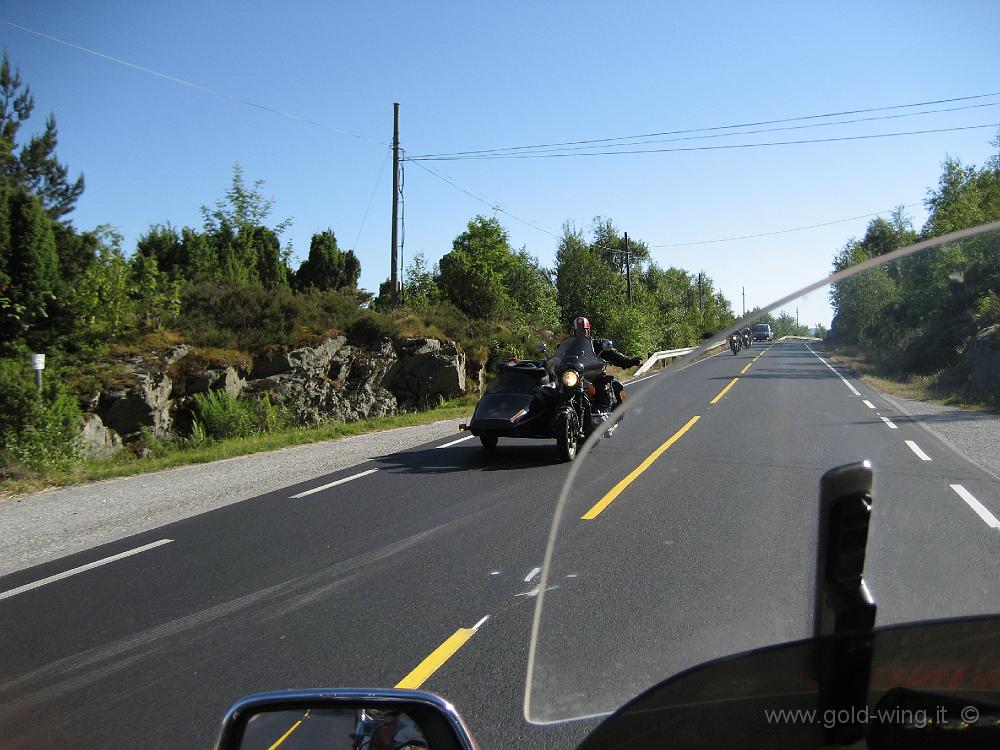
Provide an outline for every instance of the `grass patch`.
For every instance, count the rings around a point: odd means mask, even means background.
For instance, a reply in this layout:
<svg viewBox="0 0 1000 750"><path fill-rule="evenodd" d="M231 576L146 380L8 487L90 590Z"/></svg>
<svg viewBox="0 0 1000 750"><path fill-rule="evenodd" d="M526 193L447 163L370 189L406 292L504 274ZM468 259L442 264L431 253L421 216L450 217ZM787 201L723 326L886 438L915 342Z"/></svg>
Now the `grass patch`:
<svg viewBox="0 0 1000 750"><path fill-rule="evenodd" d="M942 373L923 375L902 373L881 360L879 356L860 347L843 345L816 350L844 367L875 390L896 397L957 407L965 410L1000 413L989 405L981 402L971 401L946 384L947 379L942 377Z"/></svg>
<svg viewBox="0 0 1000 750"><path fill-rule="evenodd" d="M0 498L4 499L45 489L135 475L192 464L204 463L360 434L431 423L435 421L469 416L476 402L475 396L467 396L449 401L434 409L348 423L331 422L316 426L288 428L277 432L211 442L200 445L162 443L154 454L142 459L127 451L107 460L83 460L66 469L30 476L0 480Z"/></svg>

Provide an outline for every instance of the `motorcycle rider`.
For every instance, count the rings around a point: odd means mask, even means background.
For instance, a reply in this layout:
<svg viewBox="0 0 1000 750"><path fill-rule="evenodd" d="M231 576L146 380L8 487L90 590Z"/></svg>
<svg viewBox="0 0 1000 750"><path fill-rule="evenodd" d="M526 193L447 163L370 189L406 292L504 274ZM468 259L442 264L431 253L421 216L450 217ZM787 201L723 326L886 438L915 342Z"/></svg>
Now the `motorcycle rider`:
<svg viewBox="0 0 1000 750"><path fill-rule="evenodd" d="M596 355L608 363L624 369L642 364L642 359L638 357L631 358L612 346L604 347L602 341L595 345L591 335L591 325L587 317L579 316L572 321L571 328L574 337L585 337L589 339ZM625 400L626 396L623 384L616 378L604 376L610 378L616 402L612 405L612 410L617 409Z"/></svg>
<svg viewBox="0 0 1000 750"><path fill-rule="evenodd" d="M365 712L376 722L371 728L369 734L353 734L355 750L413 750L426 749L428 744L418 725L407 714L392 710L370 709Z"/></svg>

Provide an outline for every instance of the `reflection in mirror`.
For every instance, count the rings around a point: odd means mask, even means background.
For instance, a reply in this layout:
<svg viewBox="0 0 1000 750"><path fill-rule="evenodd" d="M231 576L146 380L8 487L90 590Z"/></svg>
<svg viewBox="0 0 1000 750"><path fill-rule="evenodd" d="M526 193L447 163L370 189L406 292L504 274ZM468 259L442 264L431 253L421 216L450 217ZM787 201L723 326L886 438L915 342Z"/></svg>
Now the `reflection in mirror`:
<svg viewBox="0 0 1000 750"><path fill-rule="evenodd" d="M419 724L407 713L379 708L311 708L307 709L261 710L249 716L240 746L241 750L270 750L280 748L284 750L310 750L318 748L325 750L413 750L430 747Z"/></svg>

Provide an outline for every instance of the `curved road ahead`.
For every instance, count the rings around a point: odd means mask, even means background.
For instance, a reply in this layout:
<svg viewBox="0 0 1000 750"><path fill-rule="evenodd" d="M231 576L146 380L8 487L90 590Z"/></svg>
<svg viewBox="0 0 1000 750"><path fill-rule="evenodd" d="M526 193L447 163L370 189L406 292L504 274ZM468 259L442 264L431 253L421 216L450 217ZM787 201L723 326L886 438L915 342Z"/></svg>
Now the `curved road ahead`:
<svg viewBox="0 0 1000 750"><path fill-rule="evenodd" d="M225 709L237 697L255 691L316 686L422 686L454 701L484 747L572 747L594 724L593 720L543 727L526 724L521 711L530 628L542 559L556 499L570 467L557 462L554 442L503 441L495 457L485 457L477 441L454 436L0 578L0 733L4 747L210 747ZM654 679L712 657L810 633L817 480L831 466L870 457L878 476L866 574L883 623L994 611L1000 601L1000 497L998 482L800 342L781 342L732 356L727 352L666 376L660 374L630 385L630 398L648 396L611 439L600 441L572 493L553 576L565 573L560 589L547 593L560 638L543 642L543 657L565 666L562 679L585 697L579 705L559 705L559 696L544 696L556 716L626 696L636 681ZM611 675L613 660L647 661L635 634L656 634L656 674ZM296 748L294 732L282 746Z"/></svg>

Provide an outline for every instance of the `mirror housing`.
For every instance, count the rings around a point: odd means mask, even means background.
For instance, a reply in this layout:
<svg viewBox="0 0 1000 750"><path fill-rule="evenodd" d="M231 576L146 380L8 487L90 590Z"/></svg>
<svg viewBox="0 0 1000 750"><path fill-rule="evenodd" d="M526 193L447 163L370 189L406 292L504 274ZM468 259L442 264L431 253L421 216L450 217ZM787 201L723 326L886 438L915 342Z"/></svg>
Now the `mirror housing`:
<svg viewBox="0 0 1000 750"><path fill-rule="evenodd" d="M545 342L544 341L539 343L538 347L539 351L543 353L547 353L548 352L548 348Z"/></svg>
<svg viewBox="0 0 1000 750"><path fill-rule="evenodd" d="M613 348L613 341L609 339L603 339L600 343L603 351L604 350Z"/></svg>
<svg viewBox="0 0 1000 750"><path fill-rule="evenodd" d="M239 699L225 714L215 750L242 750L244 737L250 721L265 714L287 712L301 716L323 711L360 712L368 710L389 711L405 714L416 724L427 741L427 748L450 750L478 750L478 745L454 707L440 696L424 691L393 689L318 689L259 693ZM289 735L296 724L291 722L288 727Z"/></svg>

